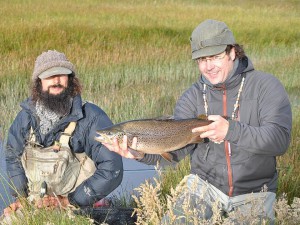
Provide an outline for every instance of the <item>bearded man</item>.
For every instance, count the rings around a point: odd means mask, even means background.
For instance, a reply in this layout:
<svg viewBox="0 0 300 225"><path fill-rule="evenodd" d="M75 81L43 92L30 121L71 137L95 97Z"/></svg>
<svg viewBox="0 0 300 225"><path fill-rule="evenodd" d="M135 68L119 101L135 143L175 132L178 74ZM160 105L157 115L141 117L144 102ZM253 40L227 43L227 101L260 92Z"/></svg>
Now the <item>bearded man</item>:
<svg viewBox="0 0 300 225"><path fill-rule="evenodd" d="M11 194L18 199L3 211L5 215L22 207L19 198L24 195L38 207L52 207L72 205L82 207L92 205L109 194L121 183L123 175L123 166L121 156L108 150L105 146L94 140L96 130L112 125L111 121L104 111L94 104L82 101L81 96L82 89L73 64L67 58L64 54L55 50L50 50L38 56L36 60L32 78L32 87L31 96L21 104L21 110L13 122L9 130L5 152L6 156L7 172L12 183ZM82 167L88 164L88 169Z"/></svg>

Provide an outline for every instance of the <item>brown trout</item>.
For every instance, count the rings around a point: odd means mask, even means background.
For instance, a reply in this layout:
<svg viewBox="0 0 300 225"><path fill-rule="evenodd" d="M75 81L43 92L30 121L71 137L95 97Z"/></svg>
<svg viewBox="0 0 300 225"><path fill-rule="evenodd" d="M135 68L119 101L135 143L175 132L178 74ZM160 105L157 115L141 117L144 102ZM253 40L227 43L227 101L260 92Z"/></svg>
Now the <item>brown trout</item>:
<svg viewBox="0 0 300 225"><path fill-rule="evenodd" d="M171 156L168 152L179 149L189 144L198 143L204 141L200 137L200 133L192 133L192 129L197 127L209 125L212 121L207 120L206 117L201 115L199 118L175 120L173 119L150 119L132 120L120 123L97 131L96 132L99 136L95 137L95 140L101 142L111 143L115 137L119 143L122 143L124 134L128 136L128 146L131 148L133 138L137 136L137 144L136 151L149 154L159 154L169 161L171 160Z"/></svg>

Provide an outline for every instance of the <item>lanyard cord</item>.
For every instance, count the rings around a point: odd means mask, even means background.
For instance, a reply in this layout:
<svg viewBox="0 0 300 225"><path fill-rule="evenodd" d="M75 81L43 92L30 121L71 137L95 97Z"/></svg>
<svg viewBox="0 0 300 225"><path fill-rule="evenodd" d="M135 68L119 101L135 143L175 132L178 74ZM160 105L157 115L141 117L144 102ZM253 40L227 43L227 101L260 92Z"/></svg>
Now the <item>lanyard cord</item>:
<svg viewBox="0 0 300 225"><path fill-rule="evenodd" d="M237 117L236 113L239 107L240 96L243 89L245 78L246 77L243 77L241 83L238 93L238 95L236 101L234 105L234 107L231 117L232 120L236 118ZM208 85L204 84L203 91L202 90L204 104L205 114L207 117L208 115L208 107L207 96L207 92L206 90L207 86Z"/></svg>

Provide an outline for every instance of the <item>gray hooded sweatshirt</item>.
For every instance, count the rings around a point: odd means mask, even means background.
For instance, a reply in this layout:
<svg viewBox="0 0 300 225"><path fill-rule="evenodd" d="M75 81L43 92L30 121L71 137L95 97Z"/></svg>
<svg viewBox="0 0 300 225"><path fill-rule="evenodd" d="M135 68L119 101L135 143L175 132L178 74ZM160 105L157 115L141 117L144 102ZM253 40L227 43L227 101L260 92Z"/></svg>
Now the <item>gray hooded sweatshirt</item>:
<svg viewBox="0 0 300 225"><path fill-rule="evenodd" d="M206 83L208 87L207 89L208 115L220 115L231 116L243 75L245 78L245 83L240 98L240 106L237 114L239 119L229 120L229 128L224 142L220 144L216 144L212 142L189 145L179 150L172 152L174 162L178 162L188 154L190 154L191 160L191 174L195 174L207 181L229 196L234 196L254 192L258 192L267 187L267 191L276 192L278 175L276 168L276 157L285 153L289 145L292 122L292 117L291 108L288 96L283 86L278 79L271 75L255 70L250 60L246 56L238 62L234 73L228 77L225 82L214 86L207 81L203 76L187 90L183 94L179 99L176 105L174 113L175 119L195 118L201 114L205 114L203 96L203 84ZM156 164L159 160L161 165L166 165L169 163L157 155L147 155L139 161L149 164ZM230 143L230 151L228 148L228 143Z"/></svg>

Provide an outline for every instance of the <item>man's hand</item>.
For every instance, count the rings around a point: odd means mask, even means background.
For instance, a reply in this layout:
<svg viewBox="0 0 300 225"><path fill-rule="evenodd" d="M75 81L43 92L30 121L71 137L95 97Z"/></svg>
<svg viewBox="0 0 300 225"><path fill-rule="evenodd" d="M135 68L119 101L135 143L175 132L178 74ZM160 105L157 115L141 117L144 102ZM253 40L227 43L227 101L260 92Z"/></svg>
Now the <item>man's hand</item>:
<svg viewBox="0 0 300 225"><path fill-rule="evenodd" d="M46 196L40 199L35 202L35 206L38 208L48 208L46 209L61 208L59 207L65 208L70 205L69 201L67 197L60 196L54 197L56 196ZM3 213L5 217L10 215L11 213L16 211L19 209L23 208L22 204L21 204L20 200L15 200L17 201L13 203L4 209Z"/></svg>
<svg viewBox="0 0 300 225"><path fill-rule="evenodd" d="M206 126L198 127L193 129L192 132L197 132L201 133L200 136L202 138L208 138L212 141L216 143L220 143L223 142L226 135L228 131L229 127L229 122L221 116L217 115L210 115L209 117L208 115L208 120L210 120L215 121L210 124Z"/></svg>
<svg viewBox="0 0 300 225"><path fill-rule="evenodd" d="M50 208L50 209L62 207L62 208L66 208L69 204L70 205L69 201L67 197L59 196L44 196L44 197L40 199L35 202L35 206L38 208Z"/></svg>
<svg viewBox="0 0 300 225"><path fill-rule="evenodd" d="M132 159L136 159L137 157L133 155L130 151L130 150L127 145L127 136L125 135L121 144L119 144L117 139L115 139L113 140L113 144L105 143L101 143L105 146L111 151L115 152L123 157ZM137 145L137 138L135 137L134 136L133 141L131 147L131 148L136 149Z"/></svg>
<svg viewBox="0 0 300 225"><path fill-rule="evenodd" d="M16 211L21 208L22 208L21 202L19 200L15 200L17 201L11 204L7 207L5 208L3 212L5 216L9 216L11 213Z"/></svg>

